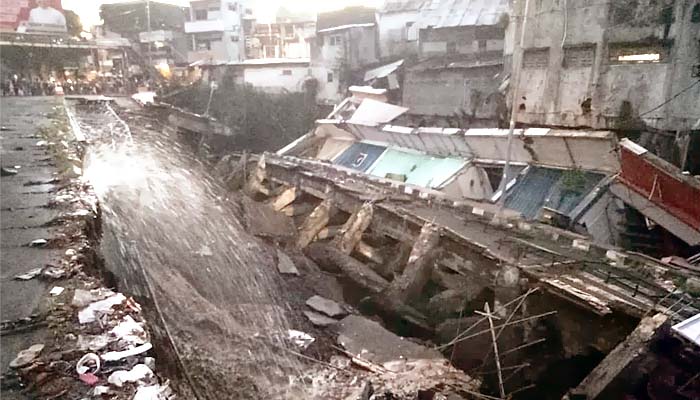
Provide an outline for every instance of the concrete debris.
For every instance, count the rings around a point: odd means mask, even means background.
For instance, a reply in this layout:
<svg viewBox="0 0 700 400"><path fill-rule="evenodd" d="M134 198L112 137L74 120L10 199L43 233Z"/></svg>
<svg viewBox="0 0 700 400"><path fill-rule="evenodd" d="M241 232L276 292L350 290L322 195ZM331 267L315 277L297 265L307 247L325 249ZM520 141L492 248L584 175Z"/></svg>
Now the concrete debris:
<svg viewBox="0 0 700 400"><path fill-rule="evenodd" d="M42 273L42 268L37 268L30 270L25 273L18 275L13 278L16 280L30 280L38 276Z"/></svg>
<svg viewBox="0 0 700 400"><path fill-rule="evenodd" d="M442 354L436 350L417 344L405 338L398 336L387 330L378 323L361 316L351 315L340 321L338 325L338 343L350 353L375 364L382 364L386 362L400 360L408 360L429 359L444 360Z"/></svg>
<svg viewBox="0 0 700 400"><path fill-rule="evenodd" d="M81 375L83 374L90 373L97 374L101 369L101 362L100 357L96 354L92 353L88 353L83 356L76 364L76 372Z"/></svg>
<svg viewBox="0 0 700 400"><path fill-rule="evenodd" d="M132 348L128 350L110 352L106 353L101 356L104 361L116 361L124 359L128 357L135 356L146 352L152 349L152 343L145 343L145 344Z"/></svg>
<svg viewBox="0 0 700 400"><path fill-rule="evenodd" d="M19 368L24 367L30 364L37 358L44 348L46 346L43 344L35 344L26 349L19 352L15 359L10 362L10 368Z"/></svg>
<svg viewBox="0 0 700 400"><path fill-rule="evenodd" d="M41 276L47 278L51 279L56 280L64 278L67 274L67 272L63 269L51 266L46 266L41 272Z"/></svg>
<svg viewBox="0 0 700 400"><path fill-rule="evenodd" d="M334 246L324 243L313 243L306 249L305 254L314 261L322 268L332 272L342 271L350 280L371 293L379 293L388 287L389 282L378 274L368 266L343 253Z"/></svg>
<svg viewBox="0 0 700 400"><path fill-rule="evenodd" d="M113 306L123 303L126 299L125 295L119 293L105 299L93 303L79 312L78 316L80 324L87 324L95 321L99 315L111 313L111 310Z"/></svg>
<svg viewBox="0 0 700 400"><path fill-rule="evenodd" d="M310 311L304 311L303 313L309 320L314 326L322 327L326 327L330 326L335 325L338 321L332 318L330 318L322 314L316 312Z"/></svg>
<svg viewBox="0 0 700 400"><path fill-rule="evenodd" d="M306 333L296 330L291 329L287 331L287 336L290 341L300 348L305 349L316 340L311 336Z"/></svg>
<svg viewBox="0 0 700 400"><path fill-rule="evenodd" d="M300 248L304 249L310 244L321 230L326 227L329 221L331 213L333 209L333 203L329 200L324 200L320 205L315 208L299 229L297 243Z"/></svg>
<svg viewBox="0 0 700 400"><path fill-rule="evenodd" d="M299 194L299 192L296 187L292 187L287 189L274 199L271 203L272 208L276 211L280 211L295 201Z"/></svg>
<svg viewBox="0 0 700 400"><path fill-rule="evenodd" d="M286 253L279 249L277 249L277 269L281 274L299 276L300 274L294 263L291 259Z"/></svg>
<svg viewBox="0 0 700 400"><path fill-rule="evenodd" d="M371 222L373 214L373 207L371 203L365 203L358 211L352 214L343 227L340 236L336 238L336 244L340 250L345 254L350 255L359 243L361 240L363 234L367 229Z"/></svg>
<svg viewBox="0 0 700 400"><path fill-rule="evenodd" d="M306 301L306 305L314 310L324 314L330 317L337 318L347 315L348 313L342 306L334 301L315 295L310 298Z"/></svg>
<svg viewBox="0 0 700 400"><path fill-rule="evenodd" d="M49 292L51 296L58 296L64 292L65 288L59 286L55 286Z"/></svg>
<svg viewBox="0 0 700 400"><path fill-rule="evenodd" d="M141 384L145 384L152 380L155 375L150 368L143 364L138 364L128 371L115 371L109 376L108 381L111 384L118 387L122 387L125 383L134 382Z"/></svg>
<svg viewBox="0 0 700 400"><path fill-rule="evenodd" d="M92 396L98 397L104 395L111 393L111 389L107 386L95 386L92 391Z"/></svg>
<svg viewBox="0 0 700 400"><path fill-rule="evenodd" d="M165 400L173 398L172 390L170 388L167 384L163 385L159 385L143 386L138 388L135 395L134 394L133 400Z"/></svg>
<svg viewBox="0 0 700 400"><path fill-rule="evenodd" d="M2 167L0 170L0 176L4 176L3 177L7 176L11 176L19 174L17 169L9 168Z"/></svg>

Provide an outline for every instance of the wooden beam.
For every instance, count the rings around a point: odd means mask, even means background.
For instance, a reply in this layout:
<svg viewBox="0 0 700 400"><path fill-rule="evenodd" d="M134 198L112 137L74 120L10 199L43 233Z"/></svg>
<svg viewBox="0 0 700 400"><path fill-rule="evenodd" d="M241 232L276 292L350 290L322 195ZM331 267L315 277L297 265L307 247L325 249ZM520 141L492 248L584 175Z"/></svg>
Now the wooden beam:
<svg viewBox="0 0 700 400"><path fill-rule="evenodd" d="M300 248L306 248L316 237L319 232L328 224L333 206L332 200L324 200L319 206L315 208L299 229L299 233L297 243Z"/></svg>

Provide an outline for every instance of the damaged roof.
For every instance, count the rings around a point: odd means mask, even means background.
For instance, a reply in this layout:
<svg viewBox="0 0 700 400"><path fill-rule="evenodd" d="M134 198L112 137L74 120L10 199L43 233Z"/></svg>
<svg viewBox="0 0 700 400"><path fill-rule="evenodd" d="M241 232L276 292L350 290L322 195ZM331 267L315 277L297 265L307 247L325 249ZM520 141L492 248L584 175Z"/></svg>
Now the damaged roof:
<svg viewBox="0 0 700 400"><path fill-rule="evenodd" d="M491 26L499 24L503 15L507 15L509 9L508 4L508 0L434 0L422 8L421 15L418 21L421 27L444 28L467 26Z"/></svg>
<svg viewBox="0 0 700 400"><path fill-rule="evenodd" d="M373 24L376 22L375 15L375 9L371 8L357 6L359 7L350 7L340 10L317 14L317 32L339 27L356 25Z"/></svg>
<svg viewBox="0 0 700 400"><path fill-rule="evenodd" d="M380 10L381 13L388 13L408 11L416 11L421 9L426 4L430 3L430 1L424 0L386 0Z"/></svg>

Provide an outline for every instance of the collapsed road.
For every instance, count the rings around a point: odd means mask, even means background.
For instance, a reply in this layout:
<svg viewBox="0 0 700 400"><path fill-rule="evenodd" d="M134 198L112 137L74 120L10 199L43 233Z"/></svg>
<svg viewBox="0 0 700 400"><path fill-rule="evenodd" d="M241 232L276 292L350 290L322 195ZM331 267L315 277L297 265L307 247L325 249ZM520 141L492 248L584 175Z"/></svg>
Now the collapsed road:
<svg viewBox="0 0 700 400"><path fill-rule="evenodd" d="M297 235L288 218L240 194L227 191L211 177L209 169L196 158L186 142L178 141L175 132L128 103L121 109L100 98L74 103L69 108L72 122L89 140L84 176L93 184L101 203L104 234L101 247L105 268L113 275L118 287L136 297L151 320L156 352L166 365L161 365L179 394L198 399L365 398L374 391L376 398L412 398L417 392L478 395L479 381L450 366L439 352L396 336L374 321L348 314L353 310L343 304L343 288L331 274L324 273L298 250L277 246ZM333 334L323 327L338 325L338 348Z"/></svg>

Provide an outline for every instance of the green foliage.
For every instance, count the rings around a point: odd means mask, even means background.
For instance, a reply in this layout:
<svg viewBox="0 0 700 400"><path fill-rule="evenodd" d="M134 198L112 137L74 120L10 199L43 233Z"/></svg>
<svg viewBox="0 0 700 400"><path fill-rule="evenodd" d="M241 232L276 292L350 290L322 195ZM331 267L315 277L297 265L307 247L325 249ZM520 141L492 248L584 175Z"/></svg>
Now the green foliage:
<svg viewBox="0 0 700 400"><path fill-rule="evenodd" d="M254 152L275 151L309 131L319 116L314 96L310 92L302 93L269 94L262 92L249 85L238 85L229 80L225 80L214 93L211 104L210 115L231 128L234 135L237 148L249 150ZM198 85L192 89L175 95L168 99L174 105L193 112L204 114L209 96L209 85ZM309 84L308 91L314 90L315 85Z"/></svg>

